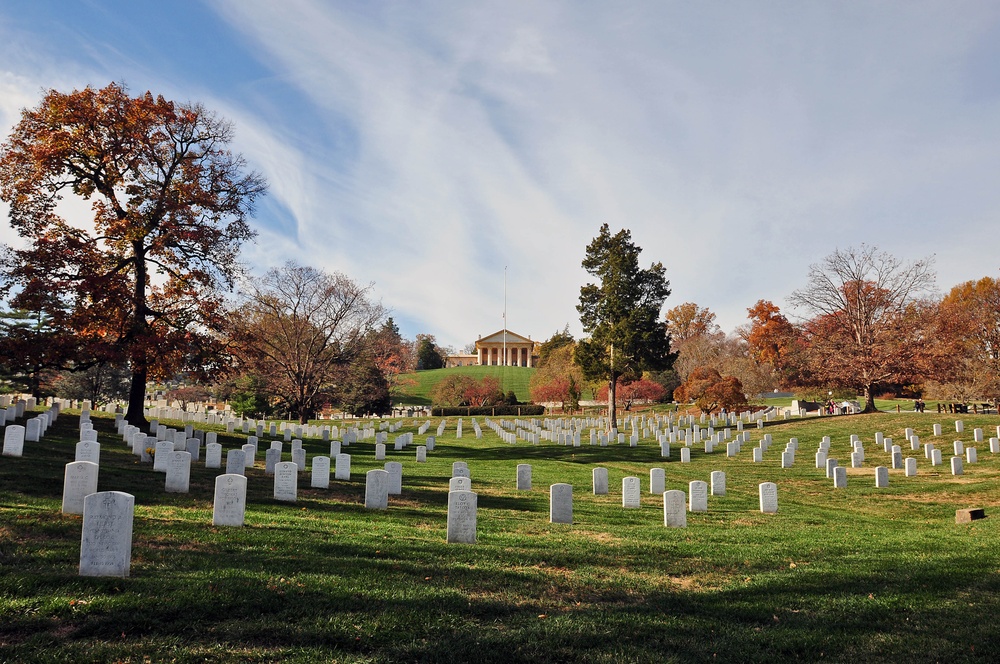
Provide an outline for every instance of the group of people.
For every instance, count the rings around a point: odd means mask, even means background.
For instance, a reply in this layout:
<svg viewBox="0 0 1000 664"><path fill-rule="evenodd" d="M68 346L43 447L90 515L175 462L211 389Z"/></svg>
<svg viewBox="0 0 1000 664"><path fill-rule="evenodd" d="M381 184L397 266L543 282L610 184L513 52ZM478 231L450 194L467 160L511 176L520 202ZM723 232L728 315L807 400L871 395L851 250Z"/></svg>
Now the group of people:
<svg viewBox="0 0 1000 664"><path fill-rule="evenodd" d="M914 403L914 412L923 413L925 409L925 402L921 398L917 398Z"/></svg>
<svg viewBox="0 0 1000 664"><path fill-rule="evenodd" d="M830 400L825 404L826 414L830 415L837 414L847 414L848 408L845 404L838 404L831 400Z"/></svg>

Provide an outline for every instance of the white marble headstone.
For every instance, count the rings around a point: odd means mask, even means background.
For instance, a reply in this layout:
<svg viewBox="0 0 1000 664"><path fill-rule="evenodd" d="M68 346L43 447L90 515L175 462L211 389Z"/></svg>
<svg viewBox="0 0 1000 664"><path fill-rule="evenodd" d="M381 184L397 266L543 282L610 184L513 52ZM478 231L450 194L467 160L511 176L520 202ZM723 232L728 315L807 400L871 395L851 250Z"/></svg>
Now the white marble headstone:
<svg viewBox="0 0 1000 664"><path fill-rule="evenodd" d="M245 515L247 479L245 476L236 474L223 474L216 476L213 507L213 525L220 526L234 526L239 527L244 525Z"/></svg>
<svg viewBox="0 0 1000 664"><path fill-rule="evenodd" d="M75 461L89 461L99 465L100 461L100 444L92 441L82 441L76 444L75 455Z"/></svg>
<svg viewBox="0 0 1000 664"><path fill-rule="evenodd" d="M607 495L609 490L608 469L606 468L599 467L593 469L592 473L593 489L593 495Z"/></svg>
<svg viewBox="0 0 1000 664"><path fill-rule="evenodd" d="M245 459L245 452L241 449L232 449L227 451L226 456L226 474L238 474L245 475L245 470L246 466Z"/></svg>
<svg viewBox="0 0 1000 664"><path fill-rule="evenodd" d="M173 451L167 454L167 460L165 484L165 492L187 493L189 491L190 477L190 470L192 459L191 453L185 451Z"/></svg>
<svg viewBox="0 0 1000 664"><path fill-rule="evenodd" d="M472 544L476 542L477 519L477 494L471 491L459 490L449 492L448 499L447 528L447 543L465 543ZM466 478L454 478L458 479L468 479Z"/></svg>
<svg viewBox="0 0 1000 664"><path fill-rule="evenodd" d="M209 469L216 469L221 468L222 445L216 442L206 443L205 467Z"/></svg>
<svg viewBox="0 0 1000 664"><path fill-rule="evenodd" d="M518 464L516 470L516 490L523 491L531 490L532 486L532 466L529 464Z"/></svg>
<svg viewBox="0 0 1000 664"><path fill-rule="evenodd" d="M344 453L336 454L335 461L335 480L350 480L351 470L351 455Z"/></svg>
<svg viewBox="0 0 1000 664"><path fill-rule="evenodd" d="M98 464L90 461L76 461L65 465L64 480L61 512L68 514L83 514L85 497L97 491L99 468Z"/></svg>
<svg viewBox="0 0 1000 664"><path fill-rule="evenodd" d="M667 527L680 528L686 528L686 497L683 491L677 490L670 490L663 493L664 511L664 524Z"/></svg>
<svg viewBox="0 0 1000 664"><path fill-rule="evenodd" d="M370 509L387 509L388 503L389 473L385 470L379 469L374 469L366 472L365 508Z"/></svg>
<svg viewBox="0 0 1000 664"><path fill-rule="evenodd" d="M689 483L689 511L694 512L708 512L708 485L705 481L695 480Z"/></svg>
<svg viewBox="0 0 1000 664"><path fill-rule="evenodd" d="M391 495L397 495L401 494L402 476L402 464L399 462L386 462L384 468L389 474L389 478L388 493Z"/></svg>
<svg viewBox="0 0 1000 664"><path fill-rule="evenodd" d="M126 493L114 491L91 493L84 500L84 506L79 569L80 576L105 576L128 577L130 570L134 505L134 497Z"/></svg>
<svg viewBox="0 0 1000 664"><path fill-rule="evenodd" d="M774 482L764 482L759 485L759 508L762 513L772 514L777 513L778 509L777 486Z"/></svg>
<svg viewBox="0 0 1000 664"><path fill-rule="evenodd" d="M649 472L649 490L651 494L658 495L662 495L665 491L665 469L661 468L651 468Z"/></svg>
<svg viewBox="0 0 1000 664"><path fill-rule="evenodd" d="M641 508L641 484L638 477L631 476L623 477L622 484L622 506L625 508Z"/></svg>
<svg viewBox="0 0 1000 664"><path fill-rule="evenodd" d="M573 519L572 490L572 485L565 483L558 483L550 486L550 523L572 523Z"/></svg>
<svg viewBox="0 0 1000 664"><path fill-rule="evenodd" d="M4 439L2 453L3 456L21 457L23 454L23 446L25 438L25 428L20 425L16 425L12 424L7 426L4 432Z"/></svg>
<svg viewBox="0 0 1000 664"><path fill-rule="evenodd" d="M711 495L716 496L726 496L726 476L724 471L713 471L710 476L711 490Z"/></svg>
<svg viewBox="0 0 1000 664"><path fill-rule="evenodd" d="M283 501L294 502L297 500L297 487L299 468L295 462L280 462L275 465L273 484L273 495L274 499Z"/></svg>
<svg viewBox="0 0 1000 664"><path fill-rule="evenodd" d="M312 458L311 479L311 488L328 488L330 480L330 458L326 456L317 456Z"/></svg>

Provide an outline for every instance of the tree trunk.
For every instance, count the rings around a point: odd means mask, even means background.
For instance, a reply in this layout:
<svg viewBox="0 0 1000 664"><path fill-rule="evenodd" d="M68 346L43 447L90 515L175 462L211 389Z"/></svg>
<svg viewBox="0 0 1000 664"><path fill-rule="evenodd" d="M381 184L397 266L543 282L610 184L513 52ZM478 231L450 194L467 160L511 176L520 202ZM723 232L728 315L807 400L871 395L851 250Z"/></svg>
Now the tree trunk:
<svg viewBox="0 0 1000 664"><path fill-rule="evenodd" d="M147 369L143 367L133 369L131 380L128 405L125 418L128 423L141 429L145 429L148 424L143 412L147 378Z"/></svg>
<svg viewBox="0 0 1000 664"><path fill-rule="evenodd" d="M609 382L609 391L608 395L609 403L609 410L608 408L610 424L609 429L610 430L616 429L617 425L616 412L616 390L617 376L612 373Z"/></svg>
<svg viewBox="0 0 1000 664"><path fill-rule="evenodd" d="M873 413L878 412L874 402L874 394L872 385L867 385L864 390L865 400L865 405L862 413Z"/></svg>
<svg viewBox="0 0 1000 664"><path fill-rule="evenodd" d="M141 428L148 424L143 412L148 371L148 351L146 338L148 329L146 293L145 289L146 279L145 249L141 240L135 240L132 244L135 279L133 295L133 317L130 333L134 355L130 358L132 373L126 419L131 425Z"/></svg>

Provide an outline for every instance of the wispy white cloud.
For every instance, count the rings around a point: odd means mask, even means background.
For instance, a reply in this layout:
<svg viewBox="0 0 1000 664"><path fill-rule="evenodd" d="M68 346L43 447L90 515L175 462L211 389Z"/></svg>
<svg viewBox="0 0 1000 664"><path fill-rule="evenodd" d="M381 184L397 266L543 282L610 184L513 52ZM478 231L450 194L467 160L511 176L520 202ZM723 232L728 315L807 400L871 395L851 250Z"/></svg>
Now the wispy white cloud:
<svg viewBox="0 0 1000 664"><path fill-rule="evenodd" d="M981 248L1000 215L1000 79L992 66L1000 52L1000 9L988 2L879 4L808 3L775 5L668 2L574 3L569 2L334 4L313 0L218 0L209 4L234 32L218 37L249 53L267 73L221 89L197 70L162 72L135 53L97 46L88 58L87 76L135 76L145 86L182 99L200 99L237 123L237 145L271 181L271 191L259 214L260 239L245 253L258 270L291 258L370 282L410 335L426 331L457 347L501 326L504 266L508 266L508 320L513 330L544 338L567 323L579 335L575 305L586 276L580 267L585 247L603 222L631 229L646 262L663 261L674 289L668 307L689 300L716 311L726 330L744 322L746 308L762 297L779 303L803 281L807 267L836 248L867 241L907 259L937 253L941 286L997 272L997 260ZM34 85L50 74L44 63L21 61L5 71Z"/></svg>

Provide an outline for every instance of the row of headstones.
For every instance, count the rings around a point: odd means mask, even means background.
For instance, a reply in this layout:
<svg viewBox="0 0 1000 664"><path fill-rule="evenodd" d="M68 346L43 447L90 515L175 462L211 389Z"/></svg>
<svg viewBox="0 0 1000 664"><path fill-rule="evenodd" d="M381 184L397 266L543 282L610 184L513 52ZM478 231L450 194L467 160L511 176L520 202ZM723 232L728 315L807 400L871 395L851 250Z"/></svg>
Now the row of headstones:
<svg viewBox="0 0 1000 664"><path fill-rule="evenodd" d="M2 451L2 456L19 457L23 456L25 442L39 442L49 427L57 420L59 413L59 406L54 406L27 420L24 425L10 424L5 427Z"/></svg>
<svg viewBox="0 0 1000 664"><path fill-rule="evenodd" d="M467 466L453 466L453 472L463 472L450 480L447 522L447 543L475 543L477 524L477 494L472 491ZM662 491L665 527L685 528L687 524L686 511L697 512L707 511L708 485L702 481L691 481L689 485L689 500L682 490ZM550 486L550 523L571 523L573 519L572 484L558 483ZM778 511L776 483L766 482L758 486L760 512L772 514ZM625 477L622 484L623 507L640 507L640 480L636 477ZM369 504L369 492L385 483L384 470L369 471L366 486L366 507L383 508ZM517 470L517 485L519 490L531 490L531 465L519 464ZM594 470L594 493L607 493L607 469L598 468ZM712 473L712 495L725 495L725 476L720 470ZM651 469L651 486L662 488L662 469Z"/></svg>
<svg viewBox="0 0 1000 664"><path fill-rule="evenodd" d="M731 429L727 428L721 432L716 432L710 427L702 431L696 426L692 429L677 431L651 431L643 430L642 435L635 431L627 437L625 433L620 433L613 428L610 432L596 429L589 429L590 446L607 446L611 443L623 444L628 443L630 447L637 447L640 441L654 435L663 449L669 450L669 444L682 441L687 448L696 442L705 442L706 452L712 452L715 446L729 439L732 435ZM582 447L582 430L576 429L564 430L560 428L549 430L536 426L527 426L522 422L494 422L487 418L486 423L504 442L515 445L519 439L538 446L543 441L550 441L560 445Z"/></svg>
<svg viewBox="0 0 1000 664"><path fill-rule="evenodd" d="M816 453L816 468L825 468L827 479L832 479L835 488L847 488L847 472L845 466L839 466L839 459L827 457L827 450L822 449ZM900 446L894 444L891 448L893 469L903 469L906 477L917 476L917 459L912 457L903 458ZM949 458L952 475L959 476L965 472L962 454L963 449L961 441L955 441L956 456ZM881 489L889 486L889 468L885 466L875 466L875 486ZM932 467L942 465L941 451L929 443L924 445L925 455L931 462ZM973 447L964 448L966 463L973 464L978 462L977 449ZM852 468L860 468L863 461L863 451L856 447L852 455ZM1000 451L1000 443L998 443L996 451ZM891 444L891 438L884 439Z"/></svg>
<svg viewBox="0 0 1000 664"><path fill-rule="evenodd" d="M26 400L20 400L15 403L9 403L2 409L0 409L0 426L5 426L9 424L13 424L16 420L24 416L25 411L28 410Z"/></svg>
<svg viewBox="0 0 1000 664"><path fill-rule="evenodd" d="M82 499L83 527L81 541L80 574L84 576L129 576L134 497L126 493L111 491L97 493L95 480L92 491ZM449 491L446 540L450 543L475 543L477 530L477 495L471 489L468 466L463 462L454 462ZM242 526L245 518L247 477L229 473L216 477L213 505L213 526ZM685 503L690 511L707 511L707 483L693 480L689 485L690 502L682 490L663 491L664 523L665 527L687 527ZM389 494L401 493L401 463L389 462L384 470L370 470L366 477L365 508L386 510ZM572 484L555 484L550 487L550 523L572 523ZM292 462L281 462L275 468L275 498L281 500L295 499L299 466ZM762 513L777 513L777 485L769 482L759 484L759 506ZM623 479L623 507L639 506L639 478L627 477ZM530 464L520 464L517 472L518 486L530 488ZM724 493L724 474L717 470L712 477L713 495L720 489ZM598 494L602 476L605 490L607 469L594 469L594 491ZM659 469L651 469L651 483L660 479ZM96 467L92 462L78 462Z"/></svg>
<svg viewBox="0 0 1000 664"><path fill-rule="evenodd" d="M838 459L829 458L830 436L824 436L815 455L816 468L825 469L827 479L833 479L835 488L845 488L847 483L846 467L840 467ZM875 432L875 445L882 445L885 452L891 453L892 469L904 469L906 476L915 476L917 472L917 460L913 458L903 458L901 445L893 445L892 438L887 437L881 432ZM978 461L977 448L965 447L963 441L954 441L953 448L955 456L951 458L952 473L960 476L963 472L963 452L966 463L973 464ZM852 445L851 462L852 469L863 467L865 452L863 444L857 434L852 434L850 441ZM786 468L792 467L798 447L798 438L791 438L781 456L781 467ZM925 458L931 460L932 466L942 465L941 451L932 443L924 443ZM888 467L878 466L875 470L875 486L881 488L888 486ZM772 441L768 433L754 450L754 461L759 462ZM913 451L921 450L920 439L910 427L904 431ZM990 438L990 449L992 453L1000 453L1000 427L997 427L998 438ZM982 428L974 431L974 439L980 443L983 439ZM956 421L956 432L962 432L962 421ZM941 435L941 426L936 424L934 430L936 436Z"/></svg>
<svg viewBox="0 0 1000 664"><path fill-rule="evenodd" d="M81 546L80 575L98 575L127 576L130 562L132 519L135 497L119 492L94 492L84 498L84 525ZM468 467L457 461L453 468L454 477L449 490L447 540L451 542L476 542L476 496L462 480L468 481ZM213 524L222 525L242 525L245 506L246 477L228 473L217 478ZM365 507L384 509L391 486L393 474L388 469L369 471L366 483ZM554 523L572 523L572 484L555 484L550 487L550 521ZM686 527L685 496L681 490L663 491L665 527ZM764 513L777 513L777 487L773 482L759 484L760 511ZM292 462L283 462L276 467L275 495L288 490L279 488L279 478L294 487L299 471L298 465ZM700 481L692 481L689 485L691 499L688 506L689 511L701 511L702 497L707 511L707 484ZM639 478L626 476L623 480L623 506L638 506ZM530 465L520 464L517 475L518 487L530 487ZM606 469L594 469L594 492L607 485ZM651 489L659 482L661 469L651 469ZM724 474L717 470L712 477L714 495L717 476L724 488ZM879 467L883 472L887 477L887 468Z"/></svg>
<svg viewBox="0 0 1000 664"><path fill-rule="evenodd" d="M666 429L661 429L661 422L654 420L644 423L634 419L630 436L620 432L616 426L609 431L598 421L586 419L560 420L519 420L494 422L486 418L487 425L504 441L514 445L518 439L534 444L544 441L552 441L562 445L581 446L581 433L589 426L590 444L605 446L610 443L627 444L635 448L639 441L653 437L660 443L682 442L687 446L703 441L710 442L714 446L732 438L732 429L728 427L721 431L714 431L715 420L705 429L697 423L682 422L675 424L666 419ZM736 419L735 424L737 432L743 432L743 421ZM763 422L758 419L758 428L763 428Z"/></svg>
<svg viewBox="0 0 1000 664"><path fill-rule="evenodd" d="M128 576L130 568L134 506L134 497L127 493L112 491L96 492L98 464L86 461L67 464L64 486L63 512L83 514L80 562L80 576ZM247 478L243 474L227 473L216 477L213 504L213 526L243 526L245 519ZM386 509L389 494L401 494L402 464L388 461L385 470L370 471L366 485L366 507ZM274 470L274 499L293 502L297 499L298 465L293 462L278 462ZM190 468L190 454L185 451L173 451L182 470ZM326 479L329 480L329 458L316 457L313 466L314 487L318 473L316 461L326 459ZM168 486L171 482L172 462L168 468ZM89 445L97 444L85 441Z"/></svg>
<svg viewBox="0 0 1000 664"><path fill-rule="evenodd" d="M129 494L115 491L97 492L97 463L80 461L67 464L63 492L63 512L83 514L83 531L80 547L80 576L128 576L131 563L132 531L135 498ZM243 474L227 473L215 477L215 493L213 501L212 524L218 526L242 526L245 520L247 479ZM387 509L389 495L402 493L402 463L391 461L385 464L385 469L368 471L365 488L365 507L371 509ZM295 501L297 497L299 466L295 462L278 462L274 469L274 496L276 500ZM455 525L462 509L453 507L449 496L448 541L463 541L462 536L454 534L462 529ZM315 457L313 461L313 486L323 486L316 478L321 476L322 460L326 461L326 481L329 482L329 457ZM172 450L172 458L180 459L181 474L190 467L190 453ZM463 473L468 482L468 467L453 466L453 472ZM475 535L475 499L473 493L472 524L473 542ZM172 461L168 468L168 492L171 479ZM472 492L456 489L457 493L468 494ZM98 444L85 441L89 446Z"/></svg>
<svg viewBox="0 0 1000 664"><path fill-rule="evenodd" d="M707 483L695 480L689 483L689 498L680 490L671 490L663 492L664 518L664 525L668 527L686 527L686 511L695 512L707 512ZM550 523L573 523L572 484L559 483L550 486ZM772 482L764 482L758 486L760 512L770 514L777 513L778 508L777 493L777 485ZM628 477L623 479L623 505L626 500L626 490L632 497L633 504L625 506L638 507L639 479L634 477Z"/></svg>
<svg viewBox="0 0 1000 664"><path fill-rule="evenodd" d="M82 500L83 525L81 539L79 572L80 576L103 576L128 577L130 572L134 507L134 496L118 491L96 492L96 480L92 489ZM213 505L213 526L243 526L245 517L247 479L244 475L227 473L216 477ZM469 541L469 532L474 543L476 530L475 520L476 512L475 494L470 491L458 491L449 493L448 528L448 542ZM369 471L366 487L366 507L379 508L376 502L387 503L388 495L393 491L395 478L401 478L401 463L389 462L386 470ZM298 468L294 462L280 462L275 469L275 498L280 500L295 499ZM81 461L95 468L96 464Z"/></svg>

